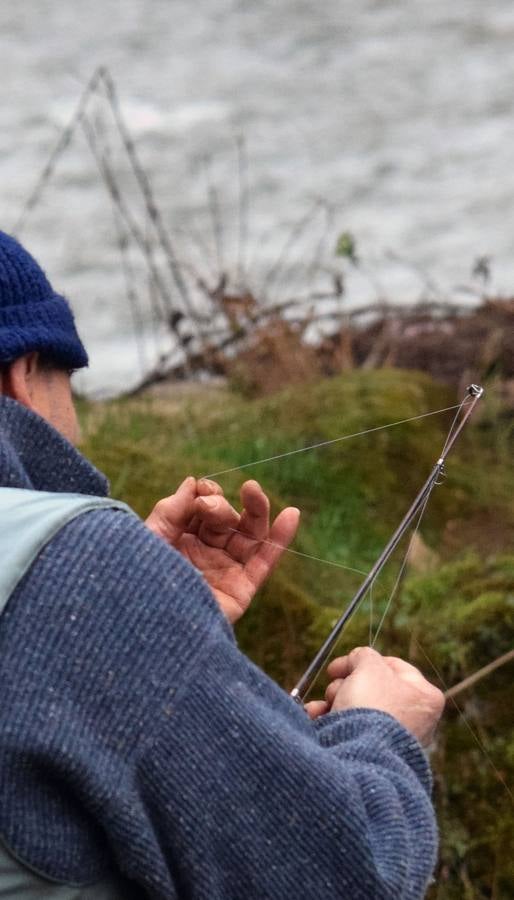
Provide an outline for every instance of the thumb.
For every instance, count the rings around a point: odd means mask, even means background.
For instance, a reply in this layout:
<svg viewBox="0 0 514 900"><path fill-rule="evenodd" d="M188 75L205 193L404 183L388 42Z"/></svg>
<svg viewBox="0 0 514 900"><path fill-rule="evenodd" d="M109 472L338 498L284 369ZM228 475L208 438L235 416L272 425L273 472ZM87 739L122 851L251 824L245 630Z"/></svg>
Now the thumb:
<svg viewBox="0 0 514 900"><path fill-rule="evenodd" d="M384 658L376 651L370 647L365 646L353 649L348 655L334 659L327 668L327 673L332 680L340 678L346 678L363 665L380 665L384 664Z"/></svg>
<svg viewBox="0 0 514 900"><path fill-rule="evenodd" d="M180 485L175 493L158 501L145 523L150 530L171 544L177 541L188 526L194 514L194 501L197 495L197 483L194 477L188 476Z"/></svg>

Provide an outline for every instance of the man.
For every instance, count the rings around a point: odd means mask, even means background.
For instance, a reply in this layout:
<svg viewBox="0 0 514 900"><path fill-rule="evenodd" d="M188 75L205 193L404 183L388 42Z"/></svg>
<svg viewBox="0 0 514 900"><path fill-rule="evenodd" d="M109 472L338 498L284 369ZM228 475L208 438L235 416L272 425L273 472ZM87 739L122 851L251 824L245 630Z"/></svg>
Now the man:
<svg viewBox="0 0 514 900"><path fill-rule="evenodd" d="M264 538L285 546L295 534L299 511L286 508L268 528L268 500L254 481L242 487L242 516L229 506L216 483L186 479L174 495L159 502L145 523L107 496L107 481L73 446L77 431L68 371L88 363L66 301L54 292L38 265L16 241L0 231L0 549L2 553L0 597L0 897L93 898L186 898L190 900L307 900L323 898L417 900L423 896L435 863L436 835L428 765L421 746L429 743L443 706L442 694L409 665L362 647L332 663L326 700L309 703L308 714L238 651L231 628L281 553Z"/></svg>

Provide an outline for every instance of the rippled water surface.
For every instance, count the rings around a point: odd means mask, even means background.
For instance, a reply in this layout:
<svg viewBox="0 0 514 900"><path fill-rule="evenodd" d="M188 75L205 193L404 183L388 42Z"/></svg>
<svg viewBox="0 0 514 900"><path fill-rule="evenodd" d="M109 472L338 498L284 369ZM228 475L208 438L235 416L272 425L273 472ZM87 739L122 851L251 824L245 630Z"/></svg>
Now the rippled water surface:
<svg viewBox="0 0 514 900"><path fill-rule="evenodd" d="M233 270L243 258L250 284L261 285L288 235L318 197L330 201L335 214L326 242L327 265L338 231L352 230L363 256L391 298L406 299L419 289L419 280L405 265L392 264L387 253L395 250L447 287L468 282L472 260L483 253L493 256L494 286L506 292L514 285L514 120L512 99L514 80L514 6L510 0L453 0L383 0L352 3L341 0L278 0L256 3L239 0L94 0L87 4L58 0L19 0L0 7L0 189L2 229L12 229L25 200L95 65L108 63L118 86L124 112L185 265L214 279L219 263L207 207L208 185L216 185L219 192L222 266ZM47 269L57 287L72 299L82 332L92 351L92 369L85 386L117 385L130 379L138 366L116 246L111 207L84 136L77 134L23 231L23 238ZM242 241L237 222L238 196L236 139L245 136L249 165L248 239ZM104 111L97 110L97 122L109 139L113 161L136 211L138 197ZM319 210L295 247L300 261L325 229ZM355 297L372 289L355 279Z"/></svg>

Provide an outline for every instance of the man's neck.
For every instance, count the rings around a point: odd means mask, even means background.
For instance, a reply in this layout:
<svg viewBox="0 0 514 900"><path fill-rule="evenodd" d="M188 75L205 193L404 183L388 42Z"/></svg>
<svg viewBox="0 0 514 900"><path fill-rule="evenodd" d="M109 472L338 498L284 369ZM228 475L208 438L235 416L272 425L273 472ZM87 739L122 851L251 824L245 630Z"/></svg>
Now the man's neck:
<svg viewBox="0 0 514 900"><path fill-rule="evenodd" d="M8 397L0 396L0 486L5 486L50 491L92 494L104 497L108 492L108 480L58 432L45 419Z"/></svg>

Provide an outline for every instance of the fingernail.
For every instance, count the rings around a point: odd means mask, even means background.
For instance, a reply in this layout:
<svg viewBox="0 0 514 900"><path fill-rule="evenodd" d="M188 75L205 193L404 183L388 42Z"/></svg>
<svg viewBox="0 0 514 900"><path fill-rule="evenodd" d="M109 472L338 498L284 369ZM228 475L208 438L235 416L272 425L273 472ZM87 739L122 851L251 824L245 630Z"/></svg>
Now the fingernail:
<svg viewBox="0 0 514 900"><path fill-rule="evenodd" d="M218 504L218 500L217 497L212 496L203 497L199 498L203 504L205 504L208 508L212 510L216 508Z"/></svg>

